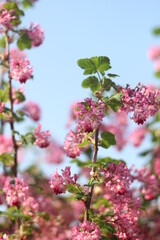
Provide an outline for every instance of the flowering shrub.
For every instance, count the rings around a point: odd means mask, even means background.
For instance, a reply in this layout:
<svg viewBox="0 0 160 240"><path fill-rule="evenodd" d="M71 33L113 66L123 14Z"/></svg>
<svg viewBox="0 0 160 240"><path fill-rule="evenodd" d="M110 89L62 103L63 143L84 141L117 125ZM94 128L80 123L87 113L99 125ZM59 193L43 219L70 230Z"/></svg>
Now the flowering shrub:
<svg viewBox="0 0 160 240"><path fill-rule="evenodd" d="M44 37L43 31L38 24L31 23L29 29L21 27L21 19L24 14L23 8L34 5L37 0L22 0L18 1L4 1L0 6L0 35L2 84L0 86L0 162L1 166L0 187L0 239L19 240L46 240L50 239L65 240L79 240L104 239L141 240L160 239L160 214L158 204L160 193L159 189L160 183L160 132L157 124L160 120L160 88L152 86L145 86L139 83L132 89L128 84L125 88L113 80L119 76L110 72L111 67L110 58L103 56L80 59L77 63L87 77L82 81L82 87L90 89L93 96L72 104L66 127L71 128L73 123L74 129L69 129L64 142L64 147L52 138L49 130L41 131L40 119L41 115L40 107L32 101L25 102L25 94L23 86L32 78L33 69L23 50L39 46L43 43ZM139 147L149 133L152 141L151 149L141 152L141 156L149 155L150 159L145 167L136 170L133 166L129 169L124 160L107 156L99 158L99 151L103 148L107 154L107 148L114 147L119 151L126 147L127 143L131 143L135 147ZM62 169L60 175L56 169L49 178L44 173L39 167L40 161L45 161L49 164L55 164L64 163L65 154L72 160ZM36 150L38 163L28 166L22 171L19 167L29 146L39 146ZM148 57L155 62L156 77L160 77L159 70L160 46L151 48L148 52ZM17 124L23 123L26 119L36 121L38 125L26 133L17 131ZM130 118L138 125L134 130L130 131L128 127ZM70 163L77 164L78 173L74 173L75 169ZM10 131L7 136L5 126L9 126ZM20 85L17 89L14 85L15 81ZM160 29L155 29L156 33L160 34ZM131 113L131 117L127 116Z"/></svg>

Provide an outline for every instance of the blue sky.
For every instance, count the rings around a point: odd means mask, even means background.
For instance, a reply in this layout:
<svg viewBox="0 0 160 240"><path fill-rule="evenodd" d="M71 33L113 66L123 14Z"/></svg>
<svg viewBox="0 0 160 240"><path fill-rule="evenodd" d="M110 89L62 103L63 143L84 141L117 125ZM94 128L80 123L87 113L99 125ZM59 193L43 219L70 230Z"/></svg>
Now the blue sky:
<svg viewBox="0 0 160 240"><path fill-rule="evenodd" d="M157 81L153 77L152 63L147 59L146 54L147 48L151 45L158 43L158 39L154 38L151 33L152 28L160 24L159 15L160 4L159 0L152 1L140 0L142 1L114 0L83 0L79 1L71 0L40 0L31 10L27 10L25 19L23 25L27 27L31 21L35 23L38 22L45 32L45 39L44 43L41 47L28 51L27 54L34 68L35 81L28 81L25 86L25 91L27 99L31 99L40 104L43 114L41 122L44 129L50 129L54 138L62 142L67 132L65 125L68 112L71 103L78 99L84 99L89 93L89 91L81 88L81 83L84 78L82 71L77 65L77 60L81 58L87 57L104 55L110 57L112 68L112 73L120 74L120 78L116 80L119 84L124 85L128 83L133 87L139 82L146 84ZM134 154L134 150L129 149L124 153L126 158L130 150Z"/></svg>

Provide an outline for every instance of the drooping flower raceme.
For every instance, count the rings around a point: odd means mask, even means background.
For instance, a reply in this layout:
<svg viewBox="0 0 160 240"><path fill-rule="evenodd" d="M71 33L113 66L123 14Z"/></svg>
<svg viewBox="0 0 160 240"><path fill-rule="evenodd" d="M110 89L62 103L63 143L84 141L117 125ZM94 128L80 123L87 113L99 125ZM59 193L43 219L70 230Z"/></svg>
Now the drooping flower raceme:
<svg viewBox="0 0 160 240"><path fill-rule="evenodd" d="M76 184L76 182L78 177L75 173L73 177L71 177L71 174L70 167L66 167L65 170L60 170L62 171L62 175L60 175L56 172L58 171L53 172L50 183L50 186L56 196L58 194L65 193L66 191L66 184L72 184L70 185Z"/></svg>
<svg viewBox="0 0 160 240"><path fill-rule="evenodd" d="M78 102L76 105L75 103L74 114L76 116L76 120L78 124L79 131L90 132L91 132L99 127L104 116L104 110L105 106L101 100L100 100L97 102L93 101L91 98L87 98L83 101L85 102Z"/></svg>
<svg viewBox="0 0 160 240"><path fill-rule="evenodd" d="M102 172L104 172L104 183L107 189L110 189L108 190L117 194L124 194L129 188L131 181L131 176L129 171L126 165L121 162L117 165L114 163L109 163L107 169L103 169Z"/></svg>
<svg viewBox="0 0 160 240"><path fill-rule="evenodd" d="M24 83L31 77L33 70L32 66L30 66L30 62L29 61L26 57L24 53L19 51L18 49L12 49L10 53L10 61L9 66L10 64L11 74L12 78L20 82L20 83Z"/></svg>
<svg viewBox="0 0 160 240"><path fill-rule="evenodd" d="M48 131L42 131L41 133L41 126L42 125L38 124L36 129L34 131L34 135L35 139L34 144L35 145L39 146L40 148L44 148L48 147L50 143L50 138L49 140L50 134L50 132Z"/></svg>
<svg viewBox="0 0 160 240"><path fill-rule="evenodd" d="M142 126L143 127L139 127L135 129L134 129L133 133L132 131L129 137L129 141L133 144L133 146L137 147L141 144L147 133L147 132L146 128Z"/></svg>
<svg viewBox="0 0 160 240"><path fill-rule="evenodd" d="M121 99L123 106L122 105L121 109L127 112L133 112L133 116L131 118L138 124L143 124L149 116L153 116L160 108L160 91L159 89L155 90L149 87L144 86L139 84L135 89L131 89L128 85L126 88L122 89L122 94Z"/></svg>
<svg viewBox="0 0 160 240"><path fill-rule="evenodd" d="M94 222L93 222L85 221L87 222L80 223L79 226L75 226L75 224L72 228L72 239L75 240L97 240L101 239L101 234L100 230Z"/></svg>
<svg viewBox="0 0 160 240"><path fill-rule="evenodd" d="M30 101L26 103L25 103L23 107L22 106L22 111L23 111L28 114L31 119L35 121L38 121L39 120L41 115L41 111L39 105L33 102L34 101Z"/></svg>
<svg viewBox="0 0 160 240"><path fill-rule="evenodd" d="M41 30L39 24L35 24L35 26L32 22L30 25L29 31L28 29L25 29L25 31L30 39L31 39L31 42L32 46L36 47L42 44L42 43L44 39L44 33L42 29Z"/></svg>
<svg viewBox="0 0 160 240"><path fill-rule="evenodd" d="M5 184L3 188L3 192L5 193L6 197L6 201L8 205L13 206L19 206L25 200L28 193L28 186L25 184L24 179L19 179L15 177L13 180L11 177L7 177L9 178L6 178Z"/></svg>
<svg viewBox="0 0 160 240"><path fill-rule="evenodd" d="M12 140L12 139L13 138L9 137L4 136L6 135L0 134L0 155L4 153L11 153L13 149Z"/></svg>

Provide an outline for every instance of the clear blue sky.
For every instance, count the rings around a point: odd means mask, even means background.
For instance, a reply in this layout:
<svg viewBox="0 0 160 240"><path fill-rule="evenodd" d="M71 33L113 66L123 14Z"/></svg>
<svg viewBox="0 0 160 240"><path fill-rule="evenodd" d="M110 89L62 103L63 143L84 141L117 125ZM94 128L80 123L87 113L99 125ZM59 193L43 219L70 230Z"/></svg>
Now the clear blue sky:
<svg viewBox="0 0 160 240"><path fill-rule="evenodd" d="M151 35L151 31L152 27L159 25L160 4L159 0L150 1L142 0L133 1L123 0L67 0L40 0L33 9L27 10L25 20L23 25L28 26L30 22L38 22L45 32L45 39L44 44L40 47L27 52L29 58L34 68L34 72L35 80L26 82L25 91L28 99L31 99L40 104L43 114L41 123L45 129L50 129L53 137L63 143L67 131L65 127L66 120L70 104L77 99L84 99L90 92L81 88L81 82L84 78L81 70L76 63L79 58L104 55L109 57L113 68L112 72L121 76L116 81L124 86L127 82L133 86L140 82L145 83L156 82L153 77L152 63L146 57L147 48L159 41ZM126 158L129 152L124 152ZM129 151L134 152L131 148Z"/></svg>

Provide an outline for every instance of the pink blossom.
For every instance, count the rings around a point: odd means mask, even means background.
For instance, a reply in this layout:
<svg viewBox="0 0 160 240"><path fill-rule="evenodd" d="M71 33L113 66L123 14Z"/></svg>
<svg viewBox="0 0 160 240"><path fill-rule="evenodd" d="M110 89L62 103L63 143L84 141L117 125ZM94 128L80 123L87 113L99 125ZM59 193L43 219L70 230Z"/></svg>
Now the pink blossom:
<svg viewBox="0 0 160 240"><path fill-rule="evenodd" d="M23 107L22 106L22 111L23 111L28 114L31 119L35 121L38 121L40 119L41 115L41 111L39 105L33 102L34 101L30 101L26 103L25 103Z"/></svg>
<svg viewBox="0 0 160 240"><path fill-rule="evenodd" d="M12 27L11 20L17 19L16 18L16 16L13 16L14 11L12 10L9 11L5 9L1 9L0 12L0 31L1 33L4 29L2 28L5 27L9 29L13 28Z"/></svg>
<svg viewBox="0 0 160 240"><path fill-rule="evenodd" d="M30 63L28 59L26 58L24 53L19 51L18 49L12 49L10 55L10 66L12 78L19 81L20 83L24 83L31 77L33 70L32 66L30 66Z"/></svg>
<svg viewBox="0 0 160 240"><path fill-rule="evenodd" d="M147 54L148 58L151 60L155 60L160 57L160 46L153 46L149 48Z"/></svg>
<svg viewBox="0 0 160 240"><path fill-rule="evenodd" d="M63 147L56 142L57 141L52 140L50 143L50 144L46 151L45 158L47 162L52 163L58 164L62 162L63 160L64 155L64 151Z"/></svg>
<svg viewBox="0 0 160 240"><path fill-rule="evenodd" d="M22 201L22 206L24 214L29 214L27 215L34 216L36 212L37 210L38 212L39 205L37 201L32 197L27 196L29 197L25 198L23 202Z"/></svg>
<svg viewBox="0 0 160 240"><path fill-rule="evenodd" d="M131 181L131 176L129 171L126 165L121 162L117 165L114 163L109 163L107 169L103 169L102 172L104 172L104 183L107 189L109 189L109 191L112 191L116 193L117 194L124 194L129 188Z"/></svg>
<svg viewBox="0 0 160 240"><path fill-rule="evenodd" d="M133 116L131 118L138 124L143 124L149 116L153 116L160 108L160 91L159 89L155 90L153 90L149 87L144 86L139 84L135 89L131 89L128 85L126 88L122 89L122 93L121 100L123 105L121 108L121 110L123 110L127 112L133 112Z"/></svg>
<svg viewBox="0 0 160 240"><path fill-rule="evenodd" d="M5 184L3 188L3 192L5 193L6 197L6 201L8 205L13 206L19 206L26 198L26 196L28 192L28 186L25 185L24 179L20 179L16 178L12 179L9 177L7 178L6 179Z"/></svg>
<svg viewBox="0 0 160 240"><path fill-rule="evenodd" d="M59 175L57 172L58 171L53 172L51 179L50 183L49 181L50 186L52 189L55 195L63 193L67 192L66 191L66 184L72 184L70 185L76 184L77 178L78 178L76 174L75 173L73 177L71 177L70 167L66 167L65 170L61 170L62 174L63 175Z"/></svg>
<svg viewBox="0 0 160 240"><path fill-rule="evenodd" d="M44 131L40 132L41 130L41 126L42 125L38 124L36 129L34 131L34 135L35 139L34 144L40 147L41 148L45 148L49 146L50 142L49 138L50 136L50 132L48 131Z"/></svg>
<svg viewBox="0 0 160 240"><path fill-rule="evenodd" d="M79 102L75 105L74 112L78 125L78 127L82 133L82 131L87 132L91 132L99 127L104 116L104 110L105 106L101 100L100 100L97 102L93 101L91 98L87 98L83 101L85 102Z"/></svg>
<svg viewBox="0 0 160 240"><path fill-rule="evenodd" d="M3 234L2 238L0 235L0 240L9 240L9 238L8 234Z"/></svg>
<svg viewBox="0 0 160 240"><path fill-rule="evenodd" d="M154 65L154 69L157 73L158 72L160 71L160 59L156 61L155 61Z"/></svg>
<svg viewBox="0 0 160 240"><path fill-rule="evenodd" d="M41 30L39 24L35 24L35 25L32 23L31 22L29 30L24 30L26 31L28 35L31 40L31 42L32 46L38 47L37 46L41 45L44 39L44 33L42 29Z"/></svg>
<svg viewBox="0 0 160 240"><path fill-rule="evenodd" d="M158 194L159 193L159 189L158 182L155 176L156 175L151 174L151 172L146 168L144 167L138 170L135 170L135 173L133 175L134 179L135 179L142 183L142 186L140 188L140 192L145 196L143 197L147 200L151 200L155 198Z"/></svg>
<svg viewBox="0 0 160 240"><path fill-rule="evenodd" d="M158 154L153 160L153 167L154 171L156 174L156 175L160 176L160 154Z"/></svg>
<svg viewBox="0 0 160 240"><path fill-rule="evenodd" d="M75 240L96 240L101 239L101 234L100 230L94 222L93 222L85 221L87 222L80 223L79 226L75 226L75 224L72 228L72 239Z"/></svg>
<svg viewBox="0 0 160 240"><path fill-rule="evenodd" d="M1 102L0 103L0 114L2 112L5 105L5 103Z"/></svg>
<svg viewBox="0 0 160 240"><path fill-rule="evenodd" d="M5 135L1 135L0 133L0 154L7 153L11 153L13 149L12 140L12 138L10 137L6 137Z"/></svg>
<svg viewBox="0 0 160 240"><path fill-rule="evenodd" d="M72 158L76 158L74 157L79 156L81 151L79 147L78 148L78 144L82 142L82 140L81 135L76 133L71 130L70 130L65 139L64 145L64 149L67 155L68 156Z"/></svg>
<svg viewBox="0 0 160 240"><path fill-rule="evenodd" d="M145 127L141 127L134 129L134 131L130 134L129 139L130 142L136 147L138 147L142 142L146 135L147 131Z"/></svg>

